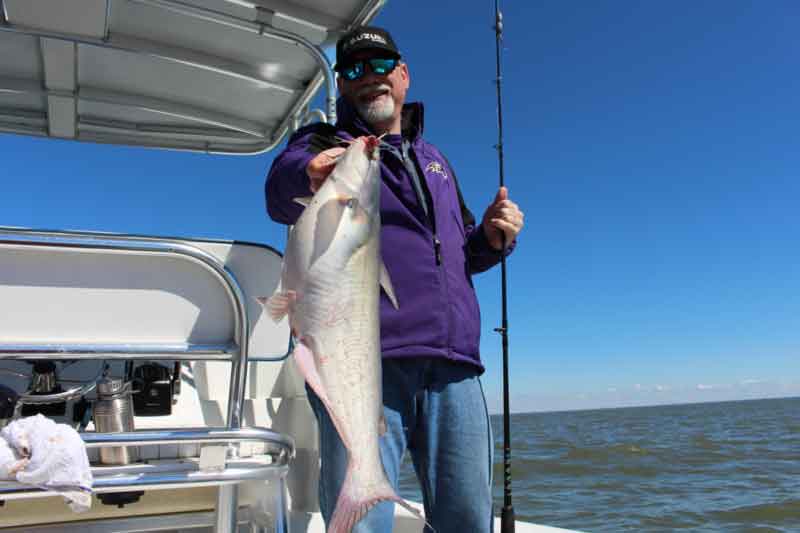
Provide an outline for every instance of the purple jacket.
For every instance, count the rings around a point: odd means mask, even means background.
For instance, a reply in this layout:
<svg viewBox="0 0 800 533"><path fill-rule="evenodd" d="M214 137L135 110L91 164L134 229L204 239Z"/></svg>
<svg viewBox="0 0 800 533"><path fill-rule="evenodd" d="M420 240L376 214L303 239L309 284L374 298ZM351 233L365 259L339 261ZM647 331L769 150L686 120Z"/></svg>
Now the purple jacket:
<svg viewBox="0 0 800 533"><path fill-rule="evenodd" d="M447 160L437 149L422 138L423 122L423 105L414 102L403 108L403 135L388 135L383 139L396 149L381 152L382 189L381 194L381 253L393 284L399 305L399 311L393 308L385 294L381 291L381 340L383 357L439 357L473 364L483 371L479 353L480 313L471 275L486 270L500 261L501 254L489 246L485 235L463 203L454 174ZM271 218L279 223L294 224L303 209L292 198L310 196L306 166L316 153L337 145L336 137L345 138L370 134L368 128L344 100L340 99L338 104L339 120L336 127L325 124L314 124L299 130L291 137L285 150L274 159L266 183L267 210ZM422 190L415 188L409 167L416 170ZM402 138L408 141L408 158L403 159ZM432 208L429 215L420 200L422 194Z"/></svg>

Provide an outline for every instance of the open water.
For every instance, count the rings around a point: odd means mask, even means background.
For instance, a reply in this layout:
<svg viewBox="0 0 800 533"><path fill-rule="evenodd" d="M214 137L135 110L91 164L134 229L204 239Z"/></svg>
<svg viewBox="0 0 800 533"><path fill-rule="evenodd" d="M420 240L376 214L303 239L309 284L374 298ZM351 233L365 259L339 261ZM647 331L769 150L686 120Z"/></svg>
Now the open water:
<svg viewBox="0 0 800 533"><path fill-rule="evenodd" d="M670 531L779 533L800 532L800 398L746 401L512 415L512 475L513 503L517 519L591 533L631 531L644 532L666 532ZM503 505L502 418L492 416L495 445L495 502L497 510ZM422 501L410 461L406 461L401 481L401 496L417 501Z"/></svg>

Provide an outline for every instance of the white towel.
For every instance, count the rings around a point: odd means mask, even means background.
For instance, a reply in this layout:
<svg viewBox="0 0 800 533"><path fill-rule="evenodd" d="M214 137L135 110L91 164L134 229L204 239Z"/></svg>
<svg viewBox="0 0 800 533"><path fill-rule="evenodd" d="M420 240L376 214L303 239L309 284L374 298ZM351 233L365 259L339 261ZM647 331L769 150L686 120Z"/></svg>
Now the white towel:
<svg viewBox="0 0 800 533"><path fill-rule="evenodd" d="M68 425L58 424L40 414L15 420L0 431L0 435L8 443L15 453L14 463L8 461L6 469L9 473L16 468L16 481L58 492L65 498L73 511L80 512L88 510L91 505L91 489L93 481L85 445L78 433ZM4 467L0 462L0 474Z"/></svg>
<svg viewBox="0 0 800 533"><path fill-rule="evenodd" d="M15 449L9 445L7 441L0 436L0 480L15 480L17 472L23 469L27 464L28 460L17 453Z"/></svg>

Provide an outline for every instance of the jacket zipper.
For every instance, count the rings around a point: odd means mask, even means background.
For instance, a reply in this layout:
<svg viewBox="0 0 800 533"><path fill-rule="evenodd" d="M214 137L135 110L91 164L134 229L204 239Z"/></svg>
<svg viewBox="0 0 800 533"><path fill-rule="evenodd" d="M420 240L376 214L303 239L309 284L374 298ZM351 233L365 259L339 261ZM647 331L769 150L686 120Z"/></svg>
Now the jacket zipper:
<svg viewBox="0 0 800 533"><path fill-rule="evenodd" d="M414 175L412 175L412 180L416 175L417 189L421 202L427 203L422 184L422 177L416 169L421 168L416 159L416 154L410 151L410 143L403 141L403 147L404 165L407 158L412 168L408 168L409 172L414 171ZM433 241L436 265L442 266L441 243L437 231L435 214L432 205L424 209L429 220L433 235Z"/></svg>
<svg viewBox="0 0 800 533"><path fill-rule="evenodd" d="M402 162L409 174L415 191L422 208L430 225L433 235L433 242L436 265L442 266L441 243L437 233L435 215L433 211L433 206L428 206L426 196L422 184L422 178L418 170L419 166L416 160L415 155L410 149L410 142L403 140L399 154Z"/></svg>
<svg viewBox="0 0 800 533"><path fill-rule="evenodd" d="M425 211L433 234L432 238L434 249L436 266L439 273L445 294L449 295L450 291L446 273L441 267L443 263L442 252L442 242L438 236L436 218L433 205L423 211ZM414 170L416 176L417 194L421 196L420 201L425 202L427 201L425 197L421 182L423 174L416 172L416 170L421 168L414 152L410 150L410 143L406 144L404 140L402 153L404 164L410 173ZM451 348L453 344L453 338L452 316L449 304L445 304L446 312L446 329L445 338L447 339L448 351L447 357L451 357ZM433 203L433 197L430 193L431 203ZM445 303L450 300L445 296ZM410 167L406 162L406 156ZM414 180L414 174L410 177Z"/></svg>

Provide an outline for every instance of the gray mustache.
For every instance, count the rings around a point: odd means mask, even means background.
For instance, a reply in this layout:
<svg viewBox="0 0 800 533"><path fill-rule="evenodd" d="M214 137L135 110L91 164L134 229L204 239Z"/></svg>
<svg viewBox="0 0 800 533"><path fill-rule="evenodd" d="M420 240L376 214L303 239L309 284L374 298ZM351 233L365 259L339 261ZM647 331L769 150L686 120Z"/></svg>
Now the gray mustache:
<svg viewBox="0 0 800 533"><path fill-rule="evenodd" d="M363 96L368 93L373 92L380 90L384 90L388 91L392 90L390 86L386 84L373 84L375 85L370 85L360 88L357 92L357 96L359 97Z"/></svg>

